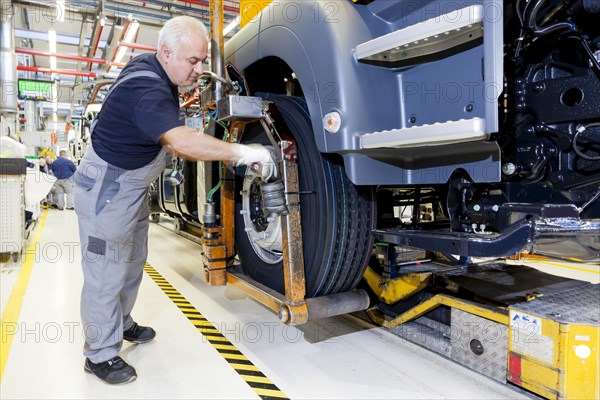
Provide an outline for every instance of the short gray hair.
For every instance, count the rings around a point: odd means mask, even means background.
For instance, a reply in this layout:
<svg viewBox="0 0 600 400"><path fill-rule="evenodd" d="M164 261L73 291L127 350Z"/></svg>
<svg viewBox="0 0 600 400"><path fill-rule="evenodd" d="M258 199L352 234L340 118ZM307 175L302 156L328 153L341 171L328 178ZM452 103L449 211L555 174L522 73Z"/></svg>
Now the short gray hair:
<svg viewBox="0 0 600 400"><path fill-rule="evenodd" d="M167 45L174 53L178 52L181 41L184 40L190 42L191 39L190 34L198 33L205 42L208 43L208 34L207 29L201 21L195 18L187 16L179 16L168 20L160 31L157 46L159 52L162 45Z"/></svg>

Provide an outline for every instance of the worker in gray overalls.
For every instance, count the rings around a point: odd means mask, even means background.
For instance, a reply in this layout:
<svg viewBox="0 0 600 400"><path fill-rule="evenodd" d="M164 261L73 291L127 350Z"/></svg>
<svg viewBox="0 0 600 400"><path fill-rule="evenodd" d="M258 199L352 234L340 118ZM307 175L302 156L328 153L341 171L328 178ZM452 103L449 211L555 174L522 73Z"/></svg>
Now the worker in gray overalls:
<svg viewBox="0 0 600 400"><path fill-rule="evenodd" d="M139 325L132 319L131 314L138 292L148 251L147 245L149 222L147 198L149 185L157 179L172 154L192 160L227 160L239 165L259 164L265 181L277 172L270 153L264 146L227 143L207 135L200 135L182 125L179 116L178 86L191 86L202 73L202 66L207 54L208 41L206 28L201 22L191 17L181 16L169 20L159 33L157 53L148 53L136 57L127 64L105 98L101 112L92 125L90 145L75 175L75 207L79 223L84 281L81 298L81 309L85 338L84 354L86 358L84 369L107 383L114 384L130 382L137 377L136 370L118 356L123 340L140 343L152 340L156 333L152 328Z"/></svg>

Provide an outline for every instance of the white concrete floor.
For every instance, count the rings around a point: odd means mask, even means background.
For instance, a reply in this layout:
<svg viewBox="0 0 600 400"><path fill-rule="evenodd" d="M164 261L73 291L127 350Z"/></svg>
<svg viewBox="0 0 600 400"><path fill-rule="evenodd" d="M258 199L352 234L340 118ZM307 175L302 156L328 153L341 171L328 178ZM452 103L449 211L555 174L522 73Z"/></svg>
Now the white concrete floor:
<svg viewBox="0 0 600 400"><path fill-rule="evenodd" d="M155 341L141 345L125 344L121 355L138 370L138 380L126 385L109 386L83 371L83 338L79 314L79 296L82 284L76 215L73 211L49 210L44 221L35 229L27 256L32 261L29 282L17 282L18 275L27 273L27 261L23 266L6 264L1 267L2 356L6 362L0 385L0 399L95 399L102 398L245 399L260 398L165 294L149 276L145 273L133 316L140 324L153 326L158 331ZM351 316L331 318L299 328L282 325L276 316L233 287L208 287L203 280L200 246L157 225L151 225L149 263L269 379L289 398L300 399L377 399L428 398L483 399L524 398L528 396L467 369L449 360ZM17 293L20 288L24 289L23 304L11 321L10 316L21 299Z"/></svg>

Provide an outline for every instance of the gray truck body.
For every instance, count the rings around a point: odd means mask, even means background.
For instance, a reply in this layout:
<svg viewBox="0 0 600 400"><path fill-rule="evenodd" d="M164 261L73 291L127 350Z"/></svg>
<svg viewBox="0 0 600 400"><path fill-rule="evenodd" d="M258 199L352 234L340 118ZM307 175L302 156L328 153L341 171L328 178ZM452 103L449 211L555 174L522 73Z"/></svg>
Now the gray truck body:
<svg viewBox="0 0 600 400"><path fill-rule="evenodd" d="M444 184L457 168L465 169L474 182L496 182L500 180L500 151L497 144L488 137L498 130L498 99L502 92L503 22L503 1L485 0L456 2L438 1L376 1L366 6L355 5L348 1L275 1L226 44L225 59L242 70L263 59L273 57L281 60L293 71L302 88L310 113L317 146L322 153L341 153L349 180L358 185ZM407 35L417 24L429 23L429 30L436 23L453 22L454 18L468 18L478 23L474 12L482 13L483 40L464 40L464 48L456 48L441 56L433 54L433 59L411 61L398 67L375 65L357 59L357 46L404 29ZM443 130L443 124L454 121L480 120L483 131L469 139L441 141L429 139L428 126ZM375 132L396 131L396 138L410 133L411 127L421 127L422 141L405 145L364 147L363 138ZM328 133L323 126L323 117L332 111L341 114L341 128L335 133Z"/></svg>

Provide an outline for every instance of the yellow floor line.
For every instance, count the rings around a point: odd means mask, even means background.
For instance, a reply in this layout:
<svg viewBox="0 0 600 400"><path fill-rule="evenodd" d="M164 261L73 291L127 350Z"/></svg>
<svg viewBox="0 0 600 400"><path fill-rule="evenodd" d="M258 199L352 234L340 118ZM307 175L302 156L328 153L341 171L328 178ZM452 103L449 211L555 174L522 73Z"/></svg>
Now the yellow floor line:
<svg viewBox="0 0 600 400"><path fill-rule="evenodd" d="M14 334L16 330L23 301L34 263L35 257L35 250L45 224L47 213L46 209L41 218L39 225L36 229L35 234L25 252L24 261L6 306L4 313L0 322L1 331L0 342L0 382L1 382L10 350Z"/></svg>
<svg viewBox="0 0 600 400"><path fill-rule="evenodd" d="M520 254L512 258L508 258L514 261L525 262L537 262L542 264L546 264L554 267L561 268L570 269L583 272L595 274L600 274L600 270L593 270L589 269L565 264L559 261L554 262L551 260L557 260L546 256L534 254L528 254L524 255ZM581 261L574 259L570 261L577 263L581 263Z"/></svg>
<svg viewBox="0 0 600 400"><path fill-rule="evenodd" d="M576 267L560 263L556 263L545 261L540 261L536 261L540 263L540 264L544 264L559 268L563 268L568 269L585 272L587 273L598 274L600 275L600 271L596 270L596 271L584 268Z"/></svg>

